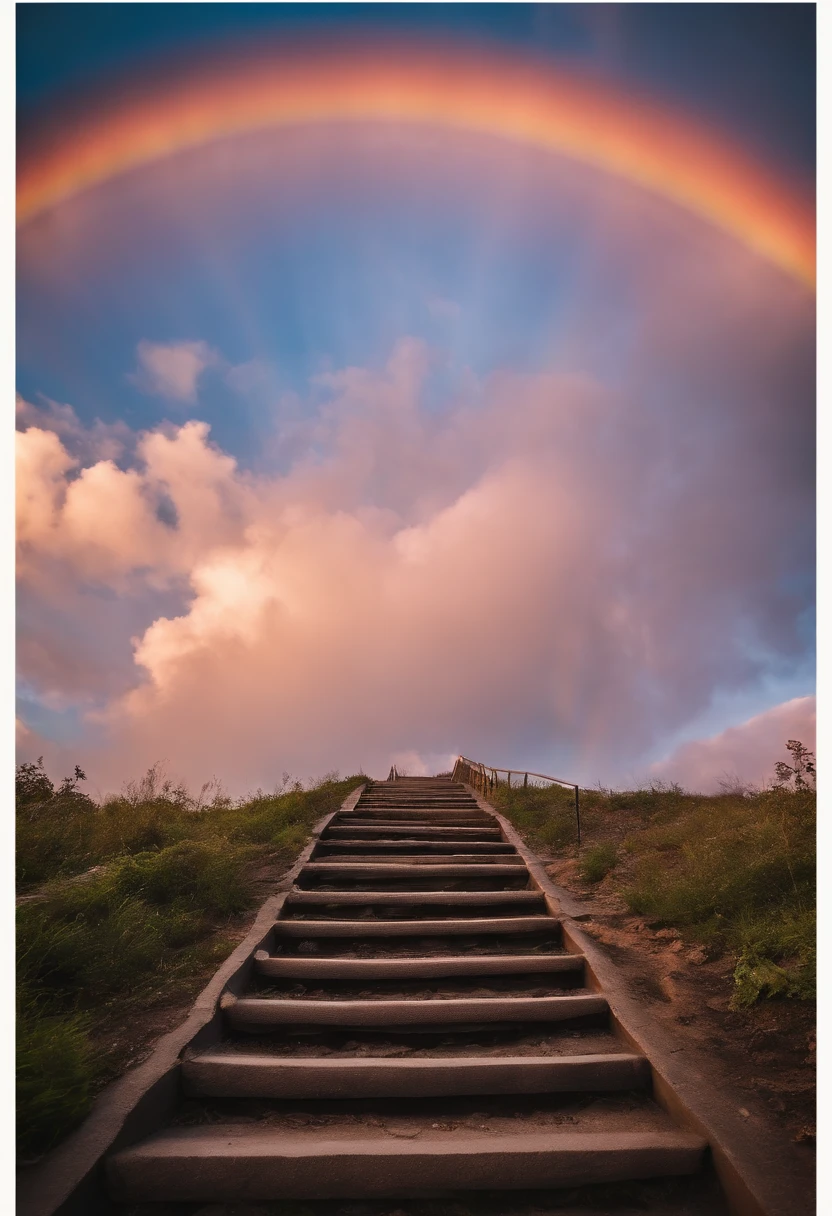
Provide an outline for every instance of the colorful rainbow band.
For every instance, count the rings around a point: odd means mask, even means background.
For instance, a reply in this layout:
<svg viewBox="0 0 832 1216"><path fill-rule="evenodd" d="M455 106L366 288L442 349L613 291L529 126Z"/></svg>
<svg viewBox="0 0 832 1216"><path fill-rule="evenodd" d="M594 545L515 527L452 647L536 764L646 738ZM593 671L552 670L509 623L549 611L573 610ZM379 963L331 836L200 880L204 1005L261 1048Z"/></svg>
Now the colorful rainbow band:
<svg viewBox="0 0 832 1216"><path fill-rule="evenodd" d="M237 57L225 64L202 68L51 127L47 142L22 148L18 179L18 224L23 224L52 207L119 174L183 150L243 133L301 124L361 121L436 125L455 130L489 134L573 158L629 180L676 203L717 226L810 287L816 277L813 203L732 147L688 120L562 72L500 56L385 45L369 49L309 49Z"/></svg>

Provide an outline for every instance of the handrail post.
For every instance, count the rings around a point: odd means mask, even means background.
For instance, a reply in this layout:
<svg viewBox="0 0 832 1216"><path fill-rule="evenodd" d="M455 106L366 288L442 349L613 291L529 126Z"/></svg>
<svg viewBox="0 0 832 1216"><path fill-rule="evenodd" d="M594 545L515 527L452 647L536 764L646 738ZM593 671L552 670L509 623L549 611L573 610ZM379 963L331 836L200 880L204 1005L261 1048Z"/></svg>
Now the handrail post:
<svg viewBox="0 0 832 1216"><path fill-rule="evenodd" d="M575 807L577 830L577 843L579 850L581 846L581 825L580 814L579 791L579 787L576 783L575 788Z"/></svg>

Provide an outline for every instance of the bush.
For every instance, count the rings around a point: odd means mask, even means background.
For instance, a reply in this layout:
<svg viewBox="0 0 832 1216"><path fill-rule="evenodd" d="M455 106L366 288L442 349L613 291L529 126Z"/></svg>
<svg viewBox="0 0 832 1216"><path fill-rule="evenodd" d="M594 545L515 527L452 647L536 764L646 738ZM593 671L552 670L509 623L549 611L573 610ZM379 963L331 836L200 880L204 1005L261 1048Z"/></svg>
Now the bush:
<svg viewBox="0 0 832 1216"><path fill-rule="evenodd" d="M17 1034L17 1069L18 1153L24 1159L42 1154L82 1119L90 1107L93 1076L93 1050L82 1018L78 1015L43 1015L32 1001L25 997L19 1002Z"/></svg>
<svg viewBox="0 0 832 1216"><path fill-rule="evenodd" d="M559 786L543 787L529 786L509 787L501 785L496 787L490 797L493 804L534 841L549 849L562 849L574 844L576 837L576 821L573 791Z"/></svg>
<svg viewBox="0 0 832 1216"><path fill-rule="evenodd" d="M26 1157L45 1151L85 1115L95 1086L111 1067L96 1049L96 1037L108 1019L108 1002L130 1000L139 1008L150 990L174 993L205 968L216 966L232 947L222 925L251 906L254 899L250 862L263 856L289 860L297 853L317 819L338 806L363 777L341 780L333 773L307 790L285 778L282 789L273 795L257 794L234 805L219 793L205 806L204 789L197 800L165 778L158 764L141 781L127 784L123 794L99 806L76 788L84 774L78 769L56 789L40 762L17 769L18 873L24 885L43 884L37 896L19 906L17 924L19 1007L18 1040L19 1081L18 1108L20 1150Z"/></svg>
<svg viewBox="0 0 832 1216"><path fill-rule="evenodd" d="M816 796L814 788L814 757L799 742L790 740L787 746L793 763L777 765L777 784L760 792L733 786L714 796L689 794L676 785L621 792L582 791L584 835L593 842L579 859L579 872L588 882L598 882L617 867L617 887L631 909L657 925L670 925L714 950L729 950L736 956L734 1004L736 1008L768 997L811 999L815 986L815 948ZM511 790L501 786L492 797L501 810L535 841L565 850L574 846L574 818L570 824L569 791L555 789Z"/></svg>
<svg viewBox="0 0 832 1216"><path fill-rule="evenodd" d="M156 852L147 851L122 859L114 866L109 879L116 897L137 897L152 905L163 906L178 904L191 907L206 915L221 916L241 912L250 905L251 891L243 876L243 865L248 854L246 850L229 848L228 843L222 840L194 841L185 840Z"/></svg>
<svg viewBox="0 0 832 1216"><path fill-rule="evenodd" d="M581 875L585 880L595 883L600 882L617 865L617 847L612 843L607 842L595 846L587 850L582 857L579 868Z"/></svg>
<svg viewBox="0 0 832 1216"><path fill-rule="evenodd" d="M649 828L627 843L638 859L634 879L624 893L633 910L660 922L692 926L701 937L734 938L744 922L752 923L776 907L780 915L815 908L815 801L813 792L772 789L750 798L700 799L673 823Z"/></svg>

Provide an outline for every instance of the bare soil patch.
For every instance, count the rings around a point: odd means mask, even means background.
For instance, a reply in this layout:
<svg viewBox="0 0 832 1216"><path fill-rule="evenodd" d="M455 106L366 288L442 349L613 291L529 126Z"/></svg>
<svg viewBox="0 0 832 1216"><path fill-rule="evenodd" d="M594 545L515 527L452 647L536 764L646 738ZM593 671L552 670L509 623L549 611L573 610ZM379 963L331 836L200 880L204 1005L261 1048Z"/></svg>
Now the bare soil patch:
<svg viewBox="0 0 832 1216"><path fill-rule="evenodd" d="M581 879L576 859L555 859L539 853L552 879L583 905L589 916L581 926L613 960L635 996L648 1005L653 1016L676 1034L681 1046L697 1047L711 1060L720 1088L735 1093L742 1114L768 1125L806 1149L807 1169L814 1169L815 1105L815 1008L808 1002L772 998L738 1011L731 1008L735 959L729 956L709 957L705 948L687 943L681 933L670 927L653 927L646 920L630 913L615 888L621 880L620 868L595 885Z"/></svg>

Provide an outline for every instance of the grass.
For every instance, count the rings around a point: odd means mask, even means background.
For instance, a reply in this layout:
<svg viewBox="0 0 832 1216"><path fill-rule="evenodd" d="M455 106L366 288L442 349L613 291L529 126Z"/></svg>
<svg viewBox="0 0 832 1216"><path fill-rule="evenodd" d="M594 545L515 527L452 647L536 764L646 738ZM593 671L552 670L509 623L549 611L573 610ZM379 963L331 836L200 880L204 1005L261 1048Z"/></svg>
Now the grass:
<svg viewBox="0 0 832 1216"><path fill-rule="evenodd" d="M574 805L570 790L497 787L493 801L534 843L576 858L582 879L593 884L606 879L630 909L656 927L671 925L714 957L729 952L735 960L733 1006L739 1008L769 997L811 1000L815 996L816 864L816 791L805 784L784 784L758 791L735 790L712 796L687 793L677 786L657 786L633 791L581 791L581 809L584 846L579 855L575 845Z"/></svg>
<svg viewBox="0 0 832 1216"><path fill-rule="evenodd" d="M594 883L600 882L615 868L618 858L618 848L613 842L604 842L594 846L586 851L581 858L579 868L582 877L587 881Z"/></svg>
<svg viewBox="0 0 832 1216"><path fill-rule="evenodd" d="M260 793L234 804L214 788L210 804L165 781L158 767L118 796L99 805L80 791L81 772L56 788L39 765L21 765L17 775L18 875L21 892L31 894L17 909L18 997L18 1149L24 1160L36 1158L55 1144L86 1115L96 1090L124 1066L124 1048L111 1045L113 1027L128 1013L140 1020L152 1006L191 999L232 947L243 918L258 900L254 871L261 864L287 865L302 847L314 822L337 806L365 778L330 774L307 789L287 779L275 794Z"/></svg>

